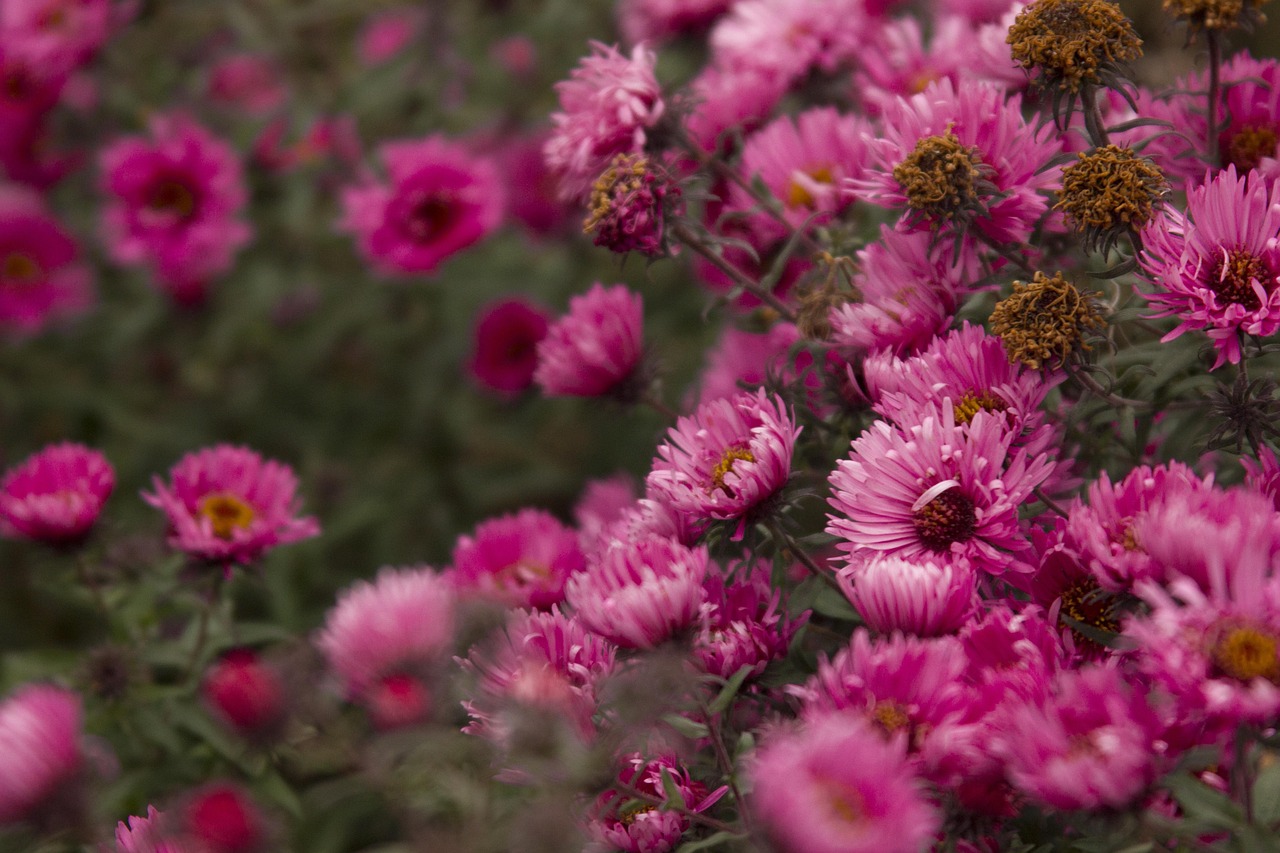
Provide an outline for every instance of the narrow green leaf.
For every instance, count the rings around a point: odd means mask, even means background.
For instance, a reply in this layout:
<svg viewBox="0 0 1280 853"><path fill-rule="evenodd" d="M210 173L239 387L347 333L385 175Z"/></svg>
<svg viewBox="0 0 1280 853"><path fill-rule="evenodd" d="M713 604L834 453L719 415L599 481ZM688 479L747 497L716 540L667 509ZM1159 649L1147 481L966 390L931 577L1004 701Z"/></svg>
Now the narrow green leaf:
<svg viewBox="0 0 1280 853"><path fill-rule="evenodd" d="M730 677L725 685L709 706L708 710L713 715L718 715L723 713L727 710L753 668L749 666L743 666Z"/></svg>

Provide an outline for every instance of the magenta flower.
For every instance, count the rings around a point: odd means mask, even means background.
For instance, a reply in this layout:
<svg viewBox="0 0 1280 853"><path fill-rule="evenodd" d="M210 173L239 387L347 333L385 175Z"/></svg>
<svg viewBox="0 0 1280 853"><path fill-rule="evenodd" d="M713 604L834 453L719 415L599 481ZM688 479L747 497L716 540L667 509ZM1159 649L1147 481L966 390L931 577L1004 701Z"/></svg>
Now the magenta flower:
<svg viewBox="0 0 1280 853"><path fill-rule="evenodd" d="M688 548L671 539L648 538L633 542L615 541L584 570L572 576L567 583L566 598L585 627L625 648L653 648L694 623L706 594L702 584L708 572L708 554L705 548Z"/></svg>
<svg viewBox="0 0 1280 853"><path fill-rule="evenodd" d="M511 297L491 303L483 309L475 324L473 335L473 352L469 365L469 372L482 386L505 396L513 396L531 387L537 364L537 345L546 335L550 318L543 309L520 297Z"/></svg>
<svg viewBox="0 0 1280 853"><path fill-rule="evenodd" d="M746 68L726 69L709 64L689 83L687 96L691 109L685 120L685 129L699 146L709 152L717 152L732 144L732 131L749 132L766 120L789 86L790 82L764 70Z"/></svg>
<svg viewBox="0 0 1280 853"><path fill-rule="evenodd" d="M644 41L658 42L667 40L682 33L697 32L705 28L717 17L731 7L733 0L623 0L618 6L619 27L629 43L634 44Z"/></svg>
<svg viewBox="0 0 1280 853"><path fill-rule="evenodd" d="M1022 703L1010 710L997 748L1004 755L1008 776L1016 787L1034 800L1057 809L1124 808L1143 794L1156 777L1160 762L1158 738L1160 726L1142 691L1131 686L1122 672L1114 668L1094 666L1079 670L1062 672L1057 678L1052 696L1042 704Z"/></svg>
<svg viewBox="0 0 1280 853"><path fill-rule="evenodd" d="M904 432L879 421L853 442L850 457L840 461L830 478L833 494L829 502L836 513L829 516L828 532L841 538L840 548L852 556L871 557L878 553L912 559L944 554L969 559L975 568L994 574L1030 570L1022 561L1029 546L1017 516L1020 505L1054 471L1054 464L1042 456L1029 456L1025 449L1011 450L1012 438L1000 416L979 410L966 425L957 426L952 408L945 407L941 419L930 418Z"/></svg>
<svg viewBox="0 0 1280 853"><path fill-rule="evenodd" d="M777 79L784 91L816 69L834 73L844 64L859 57L866 49L867 4L861 0L739 0L728 14L717 22L709 38L714 64L727 70L753 72Z"/></svg>
<svg viewBox="0 0 1280 853"><path fill-rule="evenodd" d="M589 853L616 851L623 853L668 853L676 848L691 822L687 815L675 810L662 809L646 801L637 801L626 793L610 788L598 798L594 807L595 813L587 826L588 832L596 844L588 847ZM623 768L618 775L617 780L654 798L667 799L663 776L678 790L687 810L695 814L704 812L720 799L728 789L722 787L708 794L704 785L694 780L673 754L647 761L637 752L622 759Z"/></svg>
<svg viewBox="0 0 1280 853"><path fill-rule="evenodd" d="M52 319L83 312L93 300L92 275L82 262L76 241L45 209L39 197L16 189L0 187L0 327L20 333L36 332Z"/></svg>
<svg viewBox="0 0 1280 853"><path fill-rule="evenodd" d="M245 789L234 783L218 781L204 785L188 796L178 816L183 844L205 853L262 853L269 848L269 829L264 814Z"/></svg>
<svg viewBox="0 0 1280 853"><path fill-rule="evenodd" d="M791 367L787 358L790 348L800 340L800 333L793 323L777 322L762 334L727 326L723 329L717 342L707 355L707 362L701 377L698 402L704 404L716 399L729 398L739 395L745 387L762 386L770 376L786 375Z"/></svg>
<svg viewBox="0 0 1280 853"><path fill-rule="evenodd" d="M357 37L357 53L362 63L368 67L383 64L398 55L418 33L423 25L421 10L406 6L392 8L370 17L363 25Z"/></svg>
<svg viewBox="0 0 1280 853"><path fill-rule="evenodd" d="M547 395L594 396L625 393L635 377L643 352L642 345L643 304L640 296L619 284L607 289L597 282L586 293L570 299L569 312L549 328L547 334L537 347L538 365L534 375L535 381Z"/></svg>
<svg viewBox="0 0 1280 853"><path fill-rule="evenodd" d="M561 110L552 114L553 132L544 147L545 162L559 178L561 197L584 201L592 185L617 154L637 154L643 152L649 130L657 124L665 109L661 90L654 75L655 54L643 45L636 45L628 59L615 48L592 41L592 53L581 60L568 79L556 84Z"/></svg>
<svg viewBox="0 0 1280 853"><path fill-rule="evenodd" d="M71 72L88 62L109 36L115 13L112 0L7 0L0 8L0 39L29 61L61 73Z"/></svg>
<svg viewBox="0 0 1280 853"><path fill-rule="evenodd" d="M453 566L447 573L459 591L479 593L508 606L546 609L563 601L565 583L575 573L583 569L584 561L576 532L566 527L546 511L525 508L518 513L488 520L477 527L473 536L459 536L453 552Z"/></svg>
<svg viewBox="0 0 1280 853"><path fill-rule="evenodd" d="M1233 165L1209 182L1188 192L1186 215L1168 208L1142 232L1146 249L1139 255L1144 272L1160 289L1145 296L1157 309L1153 317L1177 316L1181 323L1161 340L1168 341L1192 330L1205 330L1218 352L1214 370L1226 362L1239 363L1241 333L1267 338L1280 330L1280 194L1273 183L1252 172L1239 178Z"/></svg>
<svg viewBox="0 0 1280 853"><path fill-rule="evenodd" d="M931 637L957 633L972 616L976 603L976 575L966 561L937 556L912 559L880 555L864 563L852 564L839 572L837 578L841 590L857 610L867 625L879 633L886 634L896 631L921 637Z"/></svg>
<svg viewBox="0 0 1280 853"><path fill-rule="evenodd" d="M239 111L249 116L258 117L269 115L277 110L287 99L289 92L280 72L269 58L260 54L242 53L225 57L216 62L210 69L208 85L208 98L225 107Z"/></svg>
<svg viewBox="0 0 1280 853"><path fill-rule="evenodd" d="M0 826L22 821L73 783L80 773L84 760L82 740L82 710L80 697L70 691L52 685L30 684L18 689L0 704L0 755L4 756L5 768L0 777Z"/></svg>
<svg viewBox="0 0 1280 853"><path fill-rule="evenodd" d="M4 535L55 544L76 542L86 536L96 521L115 484L114 470L102 454L79 444L65 443L47 447L8 472L0 483L0 530Z"/></svg>
<svg viewBox="0 0 1280 853"><path fill-rule="evenodd" d="M206 672L201 685L202 698L212 714L236 732L251 737L268 738L277 732L287 713L284 689L280 675L275 668L250 649L240 648L226 653Z"/></svg>
<svg viewBox="0 0 1280 853"><path fill-rule="evenodd" d="M711 400L689 417L681 417L668 433L668 440L661 445L646 484L679 511L695 519L739 520L735 538L740 538L751 513L762 508L785 484L789 475L795 440L800 432L780 398L759 390L755 393L743 393L731 399Z"/></svg>
<svg viewBox="0 0 1280 853"><path fill-rule="evenodd" d="M1246 483L1260 492L1271 498L1278 512L1280 509L1280 460L1271 448L1265 445L1261 448L1257 462L1246 457L1242 457L1241 462L1247 472Z"/></svg>
<svg viewBox="0 0 1280 853"><path fill-rule="evenodd" d="M273 460L265 460L251 449L222 444L185 455L170 471L170 483L153 478L154 493L142 493L145 501L165 513L169 521L169 545L197 559L213 562L249 564L272 548L318 535L321 527L313 516L299 517L300 501L296 498L297 480L291 468Z"/></svg>
<svg viewBox="0 0 1280 853"><path fill-rule="evenodd" d="M488 236L501 223L506 198L494 164L487 158L475 156L461 145L436 134L421 140L404 140L385 143L379 148L379 156L387 170L389 185L368 180L343 191L344 217L340 227L356 236L363 254L382 275L397 276L431 273L446 259Z"/></svg>
<svg viewBox="0 0 1280 853"><path fill-rule="evenodd" d="M373 583L360 580L340 593L336 604L327 614L325 624L315 639L315 645L324 655L330 668L339 678L348 697L356 700L387 675L412 674L441 662L453 639L456 595L452 584L430 567L399 568L383 567Z"/></svg>
<svg viewBox="0 0 1280 853"><path fill-rule="evenodd" d="M103 232L112 258L123 264L148 266L164 289L182 304L202 301L211 280L230 270L236 253L250 240L251 230L239 217L248 199L240 161L231 146L185 116L176 114L154 117L150 124L151 139L129 136L106 146L100 157L103 190L111 197L103 213Z"/></svg>
<svg viewBox="0 0 1280 853"><path fill-rule="evenodd" d="M697 633L693 641L693 656L703 671L727 679L744 667L750 667L751 677L760 676L770 661L784 657L796 632L807 619L807 612L795 619L788 619L780 591L770 587L768 564L744 561L727 573L711 570L704 584L706 599L700 608Z"/></svg>
<svg viewBox="0 0 1280 853"><path fill-rule="evenodd" d="M616 649L610 642L586 629L578 620L553 609L548 612L513 611L504 628L490 643L472 648L461 666L476 676L476 693L462 704L473 720L463 731L485 737L505 747L511 725L505 713L510 706L529 707L553 713L569 721L584 743L594 738L598 685L614 671Z"/></svg>
<svg viewBox="0 0 1280 853"><path fill-rule="evenodd" d="M784 853L918 853L930 844L941 821L905 760L901 738L887 742L872 726L855 716L829 713L793 731L778 731L760 747L748 771L754 787L751 803L770 837Z"/></svg>
<svg viewBox="0 0 1280 853"><path fill-rule="evenodd" d="M147 817L131 816L125 821L120 821L117 826L115 835L116 843L116 853L188 853L190 846L166 836L165 827L169 822L166 816L149 804Z"/></svg>

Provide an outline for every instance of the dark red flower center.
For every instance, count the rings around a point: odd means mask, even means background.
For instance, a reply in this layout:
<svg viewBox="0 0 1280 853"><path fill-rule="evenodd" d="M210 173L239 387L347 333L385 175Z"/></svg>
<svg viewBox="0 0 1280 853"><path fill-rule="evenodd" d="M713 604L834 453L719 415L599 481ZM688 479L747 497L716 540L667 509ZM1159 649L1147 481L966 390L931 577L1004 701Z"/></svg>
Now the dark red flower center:
<svg viewBox="0 0 1280 853"><path fill-rule="evenodd" d="M447 230L450 224L456 217L454 200L444 195L428 195L411 206L404 224L405 230L410 238L418 242L425 243L438 238L441 233Z"/></svg>
<svg viewBox="0 0 1280 853"><path fill-rule="evenodd" d="M0 79L0 91L8 101L18 103L24 102L32 96L37 88L31 74L23 65L13 65L4 70L3 75Z"/></svg>
<svg viewBox="0 0 1280 853"><path fill-rule="evenodd" d="M13 251L3 257L0 261L0 284L7 286L22 286L38 283L41 278L43 272L40 265L28 254L18 251Z"/></svg>
<svg viewBox="0 0 1280 853"><path fill-rule="evenodd" d="M977 525L976 510L973 501L958 488L950 488L914 511L913 524L922 542L933 551L940 552L948 551L953 543L968 541L974 537Z"/></svg>
<svg viewBox="0 0 1280 853"><path fill-rule="evenodd" d="M1234 165L1238 173L1243 174L1257 167L1263 158L1275 156L1279 139L1276 127L1264 125L1245 124L1223 135L1220 140L1220 154L1225 165Z"/></svg>
<svg viewBox="0 0 1280 853"><path fill-rule="evenodd" d="M146 206L153 211L171 215L175 220L184 221L190 219L196 211L197 195L188 184L178 178L162 178L153 185L147 195Z"/></svg>
<svg viewBox="0 0 1280 853"><path fill-rule="evenodd" d="M1254 282L1260 283L1266 293L1270 293L1274 286L1274 275L1264 261L1242 249L1228 251L1224 248L1212 267L1206 284L1223 302L1240 305L1249 311L1257 311L1261 306L1261 302L1254 288Z"/></svg>

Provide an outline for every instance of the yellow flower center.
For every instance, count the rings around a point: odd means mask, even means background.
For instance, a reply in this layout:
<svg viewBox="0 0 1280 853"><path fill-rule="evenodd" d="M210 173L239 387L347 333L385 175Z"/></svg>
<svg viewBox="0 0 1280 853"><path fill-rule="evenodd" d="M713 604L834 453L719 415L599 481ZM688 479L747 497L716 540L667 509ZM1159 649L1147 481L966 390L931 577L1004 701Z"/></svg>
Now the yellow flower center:
<svg viewBox="0 0 1280 853"><path fill-rule="evenodd" d="M1276 635L1260 627L1247 624L1236 624L1225 629L1219 634L1210 651L1211 660L1222 674L1243 682L1261 677L1280 684L1280 661L1277 657L1278 644Z"/></svg>
<svg viewBox="0 0 1280 853"><path fill-rule="evenodd" d="M733 469L734 463L738 461L755 462L755 457L745 445L731 445L724 452L720 460L712 469L710 473L710 483L705 491L709 494L717 489L721 489L730 497L734 497L734 491L725 482L725 478Z"/></svg>
<svg viewBox="0 0 1280 853"><path fill-rule="evenodd" d="M871 714L873 720L887 734L906 729L910 726L911 721L903 706L892 700L884 700L877 703Z"/></svg>
<svg viewBox="0 0 1280 853"><path fill-rule="evenodd" d="M816 184L830 185L834 183L834 176L830 168L824 166L808 170L792 178L789 184L786 201L787 207L814 209L816 205L816 199L811 188Z"/></svg>
<svg viewBox="0 0 1280 853"><path fill-rule="evenodd" d="M202 497L198 504L198 513L210 521L214 535L222 539L232 539L234 531L247 528L254 520L256 513L250 505L238 497L227 493L214 493Z"/></svg>
<svg viewBox="0 0 1280 853"><path fill-rule="evenodd" d="M831 813L841 820L850 824L857 824L861 822L865 813L864 803L861 794L850 785L832 780L818 780L817 788L821 798L825 802Z"/></svg>
<svg viewBox="0 0 1280 853"><path fill-rule="evenodd" d="M956 424L968 424L978 412L1000 413L1008 411L1008 403L998 395L990 391L980 391L973 390L966 393L953 405Z"/></svg>

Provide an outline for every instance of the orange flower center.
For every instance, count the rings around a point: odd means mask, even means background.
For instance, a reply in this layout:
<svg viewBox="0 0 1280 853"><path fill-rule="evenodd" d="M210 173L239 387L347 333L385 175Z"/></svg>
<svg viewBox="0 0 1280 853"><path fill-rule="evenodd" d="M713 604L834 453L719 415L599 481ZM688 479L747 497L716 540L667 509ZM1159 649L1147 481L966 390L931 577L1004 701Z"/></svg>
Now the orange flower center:
<svg viewBox="0 0 1280 853"><path fill-rule="evenodd" d="M812 191L816 184L830 185L834 183L834 176L830 168L823 166L806 170L802 174L792 178L788 187L786 203L788 208L801 208L814 209L816 205L816 199Z"/></svg>
<svg viewBox="0 0 1280 853"><path fill-rule="evenodd" d="M1280 684L1280 659L1276 656L1280 643L1274 633L1262 627L1245 623L1226 626L1217 637L1210 650L1210 656L1217 669L1224 675L1245 682L1260 677Z"/></svg>
<svg viewBox="0 0 1280 853"><path fill-rule="evenodd" d="M212 493L201 498L198 505L198 513L210 521L214 535L222 539L232 539L234 531L247 528L253 521L256 515L255 510L247 503L238 497L227 493Z"/></svg>
<svg viewBox="0 0 1280 853"><path fill-rule="evenodd" d="M734 463L738 461L755 462L755 457L747 447L741 444L728 446L720 459L710 472L710 483L705 491L709 494L717 489L721 489L730 497L734 497L734 491L725 482L725 478L733 469Z"/></svg>

